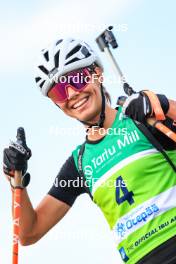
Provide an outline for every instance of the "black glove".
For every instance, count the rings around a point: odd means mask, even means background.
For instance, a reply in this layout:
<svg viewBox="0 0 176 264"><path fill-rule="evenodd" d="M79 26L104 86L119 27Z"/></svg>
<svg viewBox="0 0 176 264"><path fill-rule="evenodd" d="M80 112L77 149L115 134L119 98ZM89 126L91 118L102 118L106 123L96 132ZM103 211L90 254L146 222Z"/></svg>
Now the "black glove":
<svg viewBox="0 0 176 264"><path fill-rule="evenodd" d="M24 188L29 184L30 178L30 174L26 173L27 169L27 162L31 156L31 150L27 147L25 137L25 133L23 128L18 128L17 133L17 142L15 142L11 141L9 147L4 149L3 162L3 170L5 174L9 176L9 179L12 187L14 187L14 176L15 170L22 171L22 177L21 186L18 187Z"/></svg>
<svg viewBox="0 0 176 264"><path fill-rule="evenodd" d="M123 106L123 113L128 116L135 120L145 123L146 119L152 115L152 109L151 104L147 95L146 95L141 91L142 92L138 93L132 95L128 97ZM158 98L160 102L162 108L165 114L166 114L169 108L169 104L168 100L165 95L157 95Z"/></svg>

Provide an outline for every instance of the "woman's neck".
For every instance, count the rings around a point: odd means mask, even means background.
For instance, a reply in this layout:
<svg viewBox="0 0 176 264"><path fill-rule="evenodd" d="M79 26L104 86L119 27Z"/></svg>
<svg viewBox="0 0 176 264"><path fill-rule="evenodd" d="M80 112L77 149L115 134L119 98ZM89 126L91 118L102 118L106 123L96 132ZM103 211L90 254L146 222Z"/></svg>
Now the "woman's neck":
<svg viewBox="0 0 176 264"><path fill-rule="evenodd" d="M103 128L93 127L89 129L88 130L87 136L88 140L95 141L100 139L106 135L106 133L107 129L111 127L114 121L116 116L117 110L116 110L112 108L108 105L106 105L105 112L105 119L104 123ZM88 128L87 125L86 128Z"/></svg>

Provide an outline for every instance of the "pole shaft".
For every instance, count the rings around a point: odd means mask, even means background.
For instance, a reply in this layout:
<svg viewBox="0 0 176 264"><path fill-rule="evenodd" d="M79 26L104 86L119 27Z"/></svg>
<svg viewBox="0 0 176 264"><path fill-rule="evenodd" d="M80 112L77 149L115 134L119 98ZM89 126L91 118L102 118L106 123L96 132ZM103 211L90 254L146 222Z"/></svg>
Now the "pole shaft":
<svg viewBox="0 0 176 264"><path fill-rule="evenodd" d="M13 200L13 248L12 263L14 264L18 264L18 255L19 247L18 249L19 243L19 223L20 219L21 201L21 190L20 188L16 188L14 189ZM22 173L19 171L15 171L15 186L19 186L20 185Z"/></svg>
<svg viewBox="0 0 176 264"><path fill-rule="evenodd" d="M155 118L148 118L147 121L148 125L149 123L150 125L155 127L161 132L171 139L175 142L176 142L176 133L175 133L170 129L166 126L160 122L158 120L157 123Z"/></svg>
<svg viewBox="0 0 176 264"><path fill-rule="evenodd" d="M108 58L113 68L115 69L116 73L117 73L121 76L120 77L122 80L125 79L125 78L121 70L114 57L112 54L111 50L109 48L105 47L104 50L104 51Z"/></svg>

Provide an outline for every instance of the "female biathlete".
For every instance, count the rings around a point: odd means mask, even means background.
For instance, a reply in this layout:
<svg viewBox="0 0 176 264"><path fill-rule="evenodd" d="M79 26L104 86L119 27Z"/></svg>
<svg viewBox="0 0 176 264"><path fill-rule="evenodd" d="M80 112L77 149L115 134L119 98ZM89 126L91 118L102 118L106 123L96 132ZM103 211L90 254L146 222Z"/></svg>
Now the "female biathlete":
<svg viewBox="0 0 176 264"><path fill-rule="evenodd" d="M47 194L34 210L27 192L27 185L29 181L29 176L27 172L27 162L31 155L27 145L19 146L14 142L4 150L4 172L10 181L13 192L14 184L14 170L21 170L23 175L21 183L22 195L22 200L20 226L20 243L25 246L35 243L64 217L79 195L87 193L102 211L114 236L116 243L116 248L124 262L131 264L135 263L156 264L176 263L176 169L174 163L176 164L176 144L146 124L146 119L152 115L152 108L147 96L142 92L133 95L127 99L124 105L113 109L110 104L110 99L102 83L103 66L97 55L88 44L81 40L70 39L60 39L54 42L47 48L41 51L35 80L42 94L52 100L63 113L81 122L87 130L86 140L73 151L60 170ZM176 102L168 99L165 95L157 95L163 111L167 117L166 123L172 129L176 131L176 127L172 121L176 119ZM162 148L162 152L158 150L142 129L143 125ZM73 183L79 180L79 187Z"/></svg>

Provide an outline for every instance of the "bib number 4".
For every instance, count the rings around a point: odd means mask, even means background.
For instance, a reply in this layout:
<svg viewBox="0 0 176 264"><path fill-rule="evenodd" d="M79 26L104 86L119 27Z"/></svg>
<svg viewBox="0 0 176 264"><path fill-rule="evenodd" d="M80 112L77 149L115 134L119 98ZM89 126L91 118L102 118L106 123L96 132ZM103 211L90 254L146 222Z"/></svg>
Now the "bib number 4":
<svg viewBox="0 0 176 264"><path fill-rule="evenodd" d="M126 185L125 187L125 183L122 177L120 175L116 180L116 201L118 205L119 205L126 201L131 205L134 203L134 199L133 198L134 194L133 192L128 190L127 187ZM123 195L120 194L124 193L123 194Z"/></svg>

